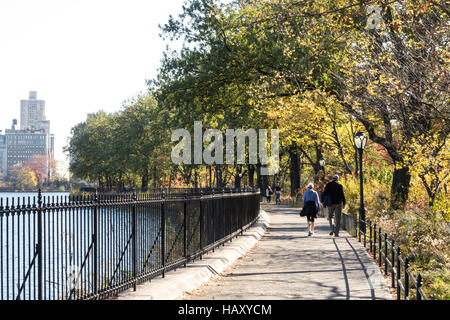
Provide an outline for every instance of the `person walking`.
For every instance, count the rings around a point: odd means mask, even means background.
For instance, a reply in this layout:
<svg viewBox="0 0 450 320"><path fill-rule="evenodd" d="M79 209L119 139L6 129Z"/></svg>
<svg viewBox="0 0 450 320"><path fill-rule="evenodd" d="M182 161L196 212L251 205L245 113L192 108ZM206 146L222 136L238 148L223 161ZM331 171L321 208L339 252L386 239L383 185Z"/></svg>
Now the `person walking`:
<svg viewBox="0 0 450 320"><path fill-rule="evenodd" d="M273 192L270 186L268 186L266 190L266 195L267 201L269 204L271 200L271 196Z"/></svg>
<svg viewBox="0 0 450 320"><path fill-rule="evenodd" d="M281 187L278 185L277 184L275 188L276 198L276 203L277 205L281 204Z"/></svg>
<svg viewBox="0 0 450 320"><path fill-rule="evenodd" d="M335 235L335 237L339 237L340 223L341 219L342 211L345 207L346 201L344 193L343 187L338 181L339 177L336 173L331 180L326 186L322 196L323 199L327 199L328 211L328 217L331 230L330 235ZM333 216L334 218L334 226L333 223Z"/></svg>
<svg viewBox="0 0 450 320"><path fill-rule="evenodd" d="M303 210L306 215L308 224L308 236L314 235L314 220L317 216L317 213L321 210L321 206L317 192L314 189L313 191L314 185L313 183L309 183L308 188L305 192L303 198Z"/></svg>

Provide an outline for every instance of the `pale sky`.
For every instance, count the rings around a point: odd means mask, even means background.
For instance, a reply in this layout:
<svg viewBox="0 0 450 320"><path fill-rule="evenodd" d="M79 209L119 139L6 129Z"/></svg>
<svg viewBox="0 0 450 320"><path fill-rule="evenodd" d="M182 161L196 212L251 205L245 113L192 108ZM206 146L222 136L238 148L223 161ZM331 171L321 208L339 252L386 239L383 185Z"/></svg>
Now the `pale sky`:
<svg viewBox="0 0 450 320"><path fill-rule="evenodd" d="M87 114L102 109L108 112L113 112L120 109L122 102L147 89L145 80L155 78L164 49L169 42L165 42L159 37L160 31L157 25L166 23L170 14L177 16L181 11L184 0L0 0L0 128L3 134L6 128L10 128L13 117L18 120L20 126L20 99L28 99L29 91L37 91L37 98L46 101L46 116L51 124L51 132L55 134L55 159L66 160L61 148L67 144L71 127L86 119Z"/></svg>

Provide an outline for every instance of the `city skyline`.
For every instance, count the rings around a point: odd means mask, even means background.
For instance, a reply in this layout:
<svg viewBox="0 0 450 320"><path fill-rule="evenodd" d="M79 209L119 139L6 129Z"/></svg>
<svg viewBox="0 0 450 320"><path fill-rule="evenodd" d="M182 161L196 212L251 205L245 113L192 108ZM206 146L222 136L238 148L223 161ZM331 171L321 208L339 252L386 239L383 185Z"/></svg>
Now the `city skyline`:
<svg viewBox="0 0 450 320"><path fill-rule="evenodd" d="M4 130L4 134L0 131L0 172L3 180L9 179L16 165L23 165L30 164L37 167L36 172L39 172L39 179L45 179L50 180L55 173L51 168L54 157L54 135L50 132L51 122L46 118L45 109L45 100L37 99L37 91L30 91L28 99L22 99L20 102L20 126L19 128L17 119L12 119L11 123L11 127Z"/></svg>
<svg viewBox="0 0 450 320"><path fill-rule="evenodd" d="M40 99L45 100L46 115L52 124L51 130L55 135L55 160L68 161L62 150L67 143L71 128L78 123L85 120L88 113L99 111L114 112L120 110L123 102L147 90L146 81L155 77L167 42L160 38L158 24L166 23L170 15L176 15L181 12L183 0L175 0L153 3L144 0L122 1L100 1L72 0L62 2L51 0L36 1L24 0L13 1L5 0L0 3L0 70L0 129L4 133L14 119L20 120L21 100L28 97L29 91L37 91Z"/></svg>

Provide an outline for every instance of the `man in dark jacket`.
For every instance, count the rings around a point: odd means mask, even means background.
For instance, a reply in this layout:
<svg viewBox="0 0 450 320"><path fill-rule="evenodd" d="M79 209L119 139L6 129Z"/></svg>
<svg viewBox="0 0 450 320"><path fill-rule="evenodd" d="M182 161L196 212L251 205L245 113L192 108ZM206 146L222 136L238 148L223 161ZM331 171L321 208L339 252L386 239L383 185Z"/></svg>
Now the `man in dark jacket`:
<svg viewBox="0 0 450 320"><path fill-rule="evenodd" d="M328 217L331 229L330 235L334 234L337 238L339 236L340 224L342 210L345 206L346 202L343 187L339 182L338 184L339 176L334 174L332 181L327 184L324 191L322 196L323 198L327 197L328 211ZM332 220L334 216L334 226Z"/></svg>

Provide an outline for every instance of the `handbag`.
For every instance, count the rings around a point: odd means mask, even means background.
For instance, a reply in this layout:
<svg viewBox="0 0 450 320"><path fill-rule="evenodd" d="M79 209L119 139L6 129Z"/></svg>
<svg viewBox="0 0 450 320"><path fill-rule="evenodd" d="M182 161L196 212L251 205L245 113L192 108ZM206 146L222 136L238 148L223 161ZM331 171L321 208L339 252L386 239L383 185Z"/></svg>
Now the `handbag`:
<svg viewBox="0 0 450 320"><path fill-rule="evenodd" d="M306 216L306 213L303 207L302 210L300 212L300 216L302 217Z"/></svg>
<svg viewBox="0 0 450 320"><path fill-rule="evenodd" d="M316 215L318 211L318 210L314 201L307 201L303 207L299 215L303 217L308 215L308 211L311 215Z"/></svg>

